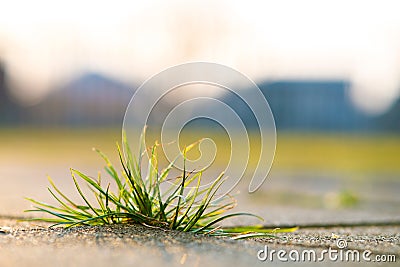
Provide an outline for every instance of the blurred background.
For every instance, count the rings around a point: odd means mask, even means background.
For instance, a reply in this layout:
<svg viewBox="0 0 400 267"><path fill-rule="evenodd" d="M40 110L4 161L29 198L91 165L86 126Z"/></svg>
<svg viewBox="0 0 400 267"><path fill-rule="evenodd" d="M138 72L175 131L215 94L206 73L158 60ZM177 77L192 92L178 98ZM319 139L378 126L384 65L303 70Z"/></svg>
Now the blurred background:
<svg viewBox="0 0 400 267"><path fill-rule="evenodd" d="M269 102L276 121L278 140L275 160L269 179L258 192L251 196L242 191L240 207L260 213L271 223L391 220L400 219L400 19L398 12L400 5L397 1L189 1L0 1L0 215L18 215L31 205L22 199L26 196L51 201L46 190L46 174L52 176L61 187L73 189L69 173L70 166L96 176L103 163L90 149L97 146L116 160L115 142L119 141L124 112L137 87L151 76L170 66L190 61L210 61L226 65L241 71L255 81ZM222 97L226 103L239 105L236 98L228 95ZM253 127L247 109L241 111L243 120Z"/></svg>

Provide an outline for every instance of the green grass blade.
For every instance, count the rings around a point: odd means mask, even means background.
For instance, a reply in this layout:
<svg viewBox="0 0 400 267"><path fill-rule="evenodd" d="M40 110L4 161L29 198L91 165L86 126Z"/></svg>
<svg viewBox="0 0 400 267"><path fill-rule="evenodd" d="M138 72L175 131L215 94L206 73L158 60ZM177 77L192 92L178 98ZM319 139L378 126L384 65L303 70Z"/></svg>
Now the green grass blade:
<svg viewBox="0 0 400 267"><path fill-rule="evenodd" d="M76 170L70 169L74 185L84 203L80 205L70 199L56 186L52 179L48 177L50 185L48 191L58 204L55 206L28 198L26 199L34 204L34 208L25 212L40 212L50 216L48 217L30 218L26 220L50 222L55 226L72 227L78 225L99 225L119 223L139 223L144 225L188 231L214 236L227 236L236 239L241 239L261 237L272 237L276 232L293 231L298 228L282 229L265 229L261 226L248 226L234 227L223 229L219 226L215 227L219 222L235 216L251 216L261 218L249 213L237 213L225 214L237 205L234 198L228 195L217 198L220 187L227 180L222 172L211 185L203 189L201 183L203 172L190 171L186 169L186 153L200 143L201 140L185 147L183 151L159 173L158 142L147 149L145 141L146 128L140 136L139 149L139 154L135 156L131 152L125 131L123 134L122 146L125 153L124 154L117 142L117 149L122 171L119 174L107 156L97 149L95 150L105 162L105 170L118 188L114 192L110 183L105 187L102 186L100 172L97 180ZM184 166L182 176L173 178L169 177L174 164L182 157ZM92 204L81 188L81 184L86 184L96 200ZM148 156L147 177L142 177L142 162L144 156ZM169 181L171 184L165 191L161 184Z"/></svg>
<svg viewBox="0 0 400 267"><path fill-rule="evenodd" d="M96 210L90 203L82 192L78 183L73 173L72 176L72 177L76 188L78 192L84 201L91 210L98 216L99 216L99 214ZM105 222L106 224L106 221Z"/></svg>
<svg viewBox="0 0 400 267"><path fill-rule="evenodd" d="M223 220L227 219L231 217L244 216L249 216L257 218L261 220L264 220L261 217L250 213L232 213L218 218L214 220L202 227L193 231L196 233L197 233L205 230L215 224Z"/></svg>
<svg viewBox="0 0 400 267"><path fill-rule="evenodd" d="M107 165L106 168L106 170L110 175L116 183L118 187L118 189L120 189L124 187L120 179L119 178L118 174L108 157L103 153L100 150L96 149L94 150L103 158Z"/></svg>
<svg viewBox="0 0 400 267"><path fill-rule="evenodd" d="M257 238L267 237L270 238L276 238L276 236L272 234L266 233L249 233L247 234L240 234L232 236L231 239L236 240L242 239Z"/></svg>

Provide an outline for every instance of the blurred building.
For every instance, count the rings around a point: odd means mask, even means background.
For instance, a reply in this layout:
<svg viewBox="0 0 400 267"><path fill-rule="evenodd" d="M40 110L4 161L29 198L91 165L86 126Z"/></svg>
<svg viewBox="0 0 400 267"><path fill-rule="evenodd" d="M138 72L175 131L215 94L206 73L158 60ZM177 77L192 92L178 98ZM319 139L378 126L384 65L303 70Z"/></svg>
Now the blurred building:
<svg viewBox="0 0 400 267"><path fill-rule="evenodd" d="M3 65L0 60L0 107L2 112L3 110L3 109L6 104L8 97L6 92L5 77L5 71Z"/></svg>
<svg viewBox="0 0 400 267"><path fill-rule="evenodd" d="M276 124L278 130L321 131L361 131L365 132L382 131L400 131L400 100L386 113L377 117L370 116L355 108L349 97L350 84L345 81L305 81L266 81L258 85L268 101L274 115ZM7 91L4 67L0 66L0 124L7 125L42 125L58 127L67 126L91 127L96 126L121 126L126 108L137 86L125 84L117 80L95 73L87 73L52 91L50 95L37 105L32 107L20 107L12 102ZM257 127L257 122L249 107L235 94L229 93L218 98L235 110L248 127ZM251 93L244 90L243 94ZM164 107L166 112L169 107Z"/></svg>
<svg viewBox="0 0 400 267"><path fill-rule="evenodd" d="M5 67L0 60L0 125L3 124L11 124L16 122L20 120L20 109L12 100L9 93L6 80L6 72Z"/></svg>
<svg viewBox="0 0 400 267"><path fill-rule="evenodd" d="M66 125L84 127L116 125L122 125L124 113L129 102L133 94L134 87L101 75L93 73L87 73L61 87L56 89L38 105L25 109L24 116L30 124L42 124L56 126L61 126Z"/></svg>
<svg viewBox="0 0 400 267"><path fill-rule="evenodd" d="M400 132L400 98L399 98L386 113L381 116L380 117L378 121L379 125L379 128L381 128L389 131L393 131Z"/></svg>
<svg viewBox="0 0 400 267"><path fill-rule="evenodd" d="M274 115L277 130L321 131L372 131L379 130L377 127L377 119L367 115L355 108L348 95L350 87L347 81L284 81L266 82L259 84L259 87L266 98ZM246 126L251 127L257 127L257 122L250 109L238 96L230 93L222 100L237 111L241 118L243 118ZM251 94L244 91L243 94Z"/></svg>
<svg viewBox="0 0 400 267"><path fill-rule="evenodd" d="M278 129L289 129L322 131L325 130L331 131L333 130L348 131L360 130L367 131L377 130L376 118L371 117L356 108L351 101L349 95L350 85L347 81L297 81L267 82L260 85L260 88L267 99L275 116L276 124Z"/></svg>

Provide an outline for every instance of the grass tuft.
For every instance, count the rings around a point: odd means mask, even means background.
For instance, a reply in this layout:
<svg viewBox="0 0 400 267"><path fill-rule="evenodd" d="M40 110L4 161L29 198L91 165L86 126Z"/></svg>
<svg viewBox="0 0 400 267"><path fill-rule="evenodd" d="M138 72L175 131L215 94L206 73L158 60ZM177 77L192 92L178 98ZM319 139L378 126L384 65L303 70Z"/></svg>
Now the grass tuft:
<svg viewBox="0 0 400 267"><path fill-rule="evenodd" d="M50 177L48 178L50 185L49 192L59 205L55 206L28 198L27 199L35 205L32 209L25 212L40 212L51 216L32 218L27 220L49 222L55 226L100 225L126 223L138 223L143 225L216 236L227 236L237 239L255 237L272 237L278 229L265 229L258 227L244 227L224 229L217 225L221 221L238 216L252 216L262 220L259 216L249 213L227 213L236 206L236 200L230 195L216 198L218 190L225 180L222 172L208 188L200 189L203 172L194 173L187 171L185 165L187 152L198 144L198 142L186 147L182 152L184 166L182 175L170 179L169 174L175 161L170 163L165 169L159 170L157 149L160 144L156 143L147 150L149 156L148 169L145 176L142 171L142 161L144 153L144 131L141 137L139 154L136 158L130 150L125 133L122 143L125 153L123 153L121 147L117 144L122 172L119 174L106 155L100 151L96 150L106 163L106 170L115 185L116 190L112 192L110 184L102 185L100 174L96 179L86 175L75 169L71 169L71 175L76 189L84 204L78 204L65 195L55 184ZM82 190L78 180L87 185L94 196L94 200L90 201L88 197ZM171 183L168 189L162 192L161 185L167 182ZM295 229L284 229L288 231Z"/></svg>

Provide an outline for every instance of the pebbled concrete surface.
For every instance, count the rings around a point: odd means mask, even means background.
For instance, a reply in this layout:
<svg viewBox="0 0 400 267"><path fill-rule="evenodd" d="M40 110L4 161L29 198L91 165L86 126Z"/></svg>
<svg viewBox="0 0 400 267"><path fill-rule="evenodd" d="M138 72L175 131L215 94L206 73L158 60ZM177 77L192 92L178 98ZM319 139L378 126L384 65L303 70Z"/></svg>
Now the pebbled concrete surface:
<svg viewBox="0 0 400 267"><path fill-rule="evenodd" d="M400 226L380 227L341 227L300 229L293 233L284 233L276 234L276 238L265 238L242 240L232 240L228 238L218 238L147 227L140 225L122 225L87 227L77 227L69 229L55 228L50 230L46 224L36 224L8 219L1 219L0 224L0 266L38 266L42 267L53 266L233 266L264 266L272 264L287 266L288 262L281 262L275 257L272 263L269 258L265 261L259 261L256 254L267 246L269 251L274 250L296 251L315 250L318 256L323 249L337 249L337 239L344 239L347 243L347 249L356 250L362 252L367 249L372 251L371 260L377 255L394 255L396 262L379 263L375 262L354 262L332 261L327 258L322 262L299 262L295 265L304 266L316 265L333 266L349 265L354 266L397 266L400 259Z"/></svg>

